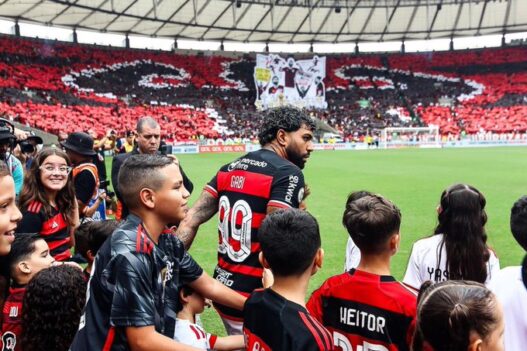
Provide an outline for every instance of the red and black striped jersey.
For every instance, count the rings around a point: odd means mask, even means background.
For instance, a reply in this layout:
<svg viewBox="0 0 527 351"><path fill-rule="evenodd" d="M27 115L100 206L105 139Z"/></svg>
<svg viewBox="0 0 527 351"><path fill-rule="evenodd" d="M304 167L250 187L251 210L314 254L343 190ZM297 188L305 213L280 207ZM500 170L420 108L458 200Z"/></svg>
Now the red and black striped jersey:
<svg viewBox="0 0 527 351"><path fill-rule="evenodd" d="M30 202L26 209L22 210L23 217L16 230L19 233L38 233L47 243L49 247L51 255L58 261L64 261L72 257L70 251L71 245L69 231L69 227L65 218L64 214L60 212L56 207L51 207L51 212L49 216L44 209L44 205L38 201L35 200Z"/></svg>
<svg viewBox="0 0 527 351"><path fill-rule="evenodd" d="M1 350L7 350L18 351L22 350L20 343L20 337L22 333L22 324L23 302L24 294L25 296L26 287L10 288L9 291L9 295L4 303L2 317L2 346Z"/></svg>
<svg viewBox="0 0 527 351"><path fill-rule="evenodd" d="M333 339L336 349L349 350L385 350L393 351L410 349L414 328L414 320L416 312L416 293L396 280L391 276L381 276L353 269L348 272L329 278L320 288L313 293L307 305L308 310L318 320L333 334Z"/></svg>
<svg viewBox="0 0 527 351"><path fill-rule="evenodd" d="M266 214L268 206L287 208L298 208L304 193L304 179L300 168L270 150L263 149L247 154L229 164L223 166L204 189L218 198L219 232L218 263L214 273L214 278L231 288L247 296L255 289L262 286L261 280L263 271L258 259L260 248L258 236L258 230ZM241 319L241 312L224 306L217 306L221 313L232 319Z"/></svg>
<svg viewBox="0 0 527 351"><path fill-rule="evenodd" d="M271 289L256 289L245 303L243 314L246 351L279 351L283 350L294 351L324 351L334 350L330 332L325 328L302 306L286 299Z"/></svg>

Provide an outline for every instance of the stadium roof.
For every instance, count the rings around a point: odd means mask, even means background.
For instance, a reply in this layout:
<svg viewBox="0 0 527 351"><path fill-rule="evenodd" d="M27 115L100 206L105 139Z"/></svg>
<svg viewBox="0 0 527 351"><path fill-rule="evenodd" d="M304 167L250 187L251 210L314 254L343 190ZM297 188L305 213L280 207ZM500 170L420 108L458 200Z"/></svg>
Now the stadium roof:
<svg viewBox="0 0 527 351"><path fill-rule="evenodd" d="M509 33L527 31L527 0L521 0L213 0L0 0L0 16L56 26L63 26L101 31L183 39L249 42L318 43L372 42L429 39Z"/></svg>

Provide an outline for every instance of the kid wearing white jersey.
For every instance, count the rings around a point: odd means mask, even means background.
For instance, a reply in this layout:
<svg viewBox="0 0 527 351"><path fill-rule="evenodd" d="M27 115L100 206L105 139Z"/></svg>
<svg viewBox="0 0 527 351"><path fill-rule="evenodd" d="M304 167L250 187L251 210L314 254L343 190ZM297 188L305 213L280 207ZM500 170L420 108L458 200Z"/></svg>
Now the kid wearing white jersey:
<svg viewBox="0 0 527 351"><path fill-rule="evenodd" d="M507 267L496 274L489 285L489 287L495 294L503 306L506 326L504 338L505 342L505 349L508 351L518 351L525 350L527 343L527 255L523 260L522 266L515 266ZM511 212L510 224L513 235L516 240L525 251L527 251L527 196L522 196L513 206Z"/></svg>
<svg viewBox="0 0 527 351"><path fill-rule="evenodd" d="M499 270L499 261L495 254L486 244L487 237L484 227L487 220L485 209L486 200L482 193L470 185L456 184L443 191L438 209L438 223L433 236L420 240L414 243L403 282L409 286L418 289L424 281L441 282L447 280L470 280L482 283L488 283Z"/></svg>
<svg viewBox="0 0 527 351"><path fill-rule="evenodd" d="M219 337L205 332L203 328L196 323L196 314L202 313L206 304L205 298L197 292L196 292L188 286L183 286L180 291L180 300L181 310L177 313L176 326L175 325L174 339L179 342L196 348L202 350L232 350L243 349L244 345L244 340L243 335L239 335L223 337Z"/></svg>

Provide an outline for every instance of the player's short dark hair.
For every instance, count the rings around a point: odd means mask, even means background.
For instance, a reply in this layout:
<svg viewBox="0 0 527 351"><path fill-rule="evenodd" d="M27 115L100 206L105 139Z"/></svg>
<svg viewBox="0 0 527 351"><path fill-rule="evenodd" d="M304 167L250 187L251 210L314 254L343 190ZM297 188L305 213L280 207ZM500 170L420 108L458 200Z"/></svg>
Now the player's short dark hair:
<svg viewBox="0 0 527 351"><path fill-rule="evenodd" d="M135 209L139 207L139 193L141 189L146 188L157 190L162 187L165 180L159 171L163 168L175 163L173 159L163 155L136 154L129 157L123 164L119 171L118 178L119 190L126 206L131 209Z"/></svg>
<svg viewBox="0 0 527 351"><path fill-rule="evenodd" d="M92 221L81 224L75 231L75 252L80 254L85 258L87 258L87 252L90 251L94 257L102 245L118 226L118 222L115 220L105 220L103 221Z"/></svg>
<svg viewBox="0 0 527 351"><path fill-rule="evenodd" d="M36 233L17 233L13 242L11 246L11 250L7 256L7 263L9 271L10 276L13 277L15 268L18 263L28 258L35 251L36 247L35 242L39 240L45 240Z"/></svg>
<svg viewBox="0 0 527 351"><path fill-rule="evenodd" d="M41 271L34 276L27 286L23 302L24 310L22 317L22 332L21 339L24 350L37 351L51 350L60 351L68 351L79 325L80 319L86 296L86 282L81 271L77 268L69 265L62 265L48 268Z"/></svg>
<svg viewBox="0 0 527 351"><path fill-rule="evenodd" d="M523 196L515 202L511 210L510 223L511 231L515 239L526 252L527 250L527 196Z"/></svg>
<svg viewBox="0 0 527 351"><path fill-rule="evenodd" d="M287 132L293 132L299 130L303 125L310 130L315 130L315 123L304 111L291 107L280 107L268 110L263 119L258 136L260 145L263 146L269 143L275 139L279 130L283 130Z"/></svg>
<svg viewBox="0 0 527 351"><path fill-rule="evenodd" d="M368 195L350 203L346 209L343 218L343 222L350 236L363 254L381 254L386 248L387 240L394 234L399 232L401 220L401 212L392 202L379 195Z"/></svg>
<svg viewBox="0 0 527 351"><path fill-rule="evenodd" d="M312 215L307 212L296 209L288 209L274 212L265 217L259 230L258 234L263 254L269 265L274 275L284 277L302 274L311 264L318 250L321 246L321 241L318 222Z"/></svg>

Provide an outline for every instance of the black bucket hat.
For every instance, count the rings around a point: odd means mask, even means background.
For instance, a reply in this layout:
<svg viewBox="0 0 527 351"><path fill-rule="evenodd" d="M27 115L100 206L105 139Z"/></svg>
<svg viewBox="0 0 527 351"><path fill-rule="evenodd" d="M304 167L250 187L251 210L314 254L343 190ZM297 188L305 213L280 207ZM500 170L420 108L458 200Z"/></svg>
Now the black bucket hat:
<svg viewBox="0 0 527 351"><path fill-rule="evenodd" d="M93 150L94 143L93 138L89 135L85 133L81 132L75 132L68 135L66 141L62 142L61 146L68 150L70 150L78 154L86 156L92 156L97 153Z"/></svg>

